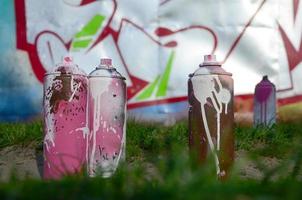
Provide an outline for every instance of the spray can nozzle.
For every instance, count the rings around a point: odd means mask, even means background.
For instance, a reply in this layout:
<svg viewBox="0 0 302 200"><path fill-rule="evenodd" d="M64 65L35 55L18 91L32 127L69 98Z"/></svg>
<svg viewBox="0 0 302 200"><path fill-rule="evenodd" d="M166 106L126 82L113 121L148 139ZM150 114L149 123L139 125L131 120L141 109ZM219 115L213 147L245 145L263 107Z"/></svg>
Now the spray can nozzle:
<svg viewBox="0 0 302 200"><path fill-rule="evenodd" d="M70 56L64 56L63 59L63 64L66 65L72 65L73 63L73 58Z"/></svg>
<svg viewBox="0 0 302 200"><path fill-rule="evenodd" d="M217 62L216 59L216 55L210 54L212 55L204 55L204 62Z"/></svg>
<svg viewBox="0 0 302 200"><path fill-rule="evenodd" d="M204 61L202 65L202 66L215 65L220 65L219 61L218 63L216 59L216 55L212 54L209 55L204 55Z"/></svg>
<svg viewBox="0 0 302 200"><path fill-rule="evenodd" d="M100 67L105 67L110 68L112 65L112 59L108 58L102 58L100 61Z"/></svg>

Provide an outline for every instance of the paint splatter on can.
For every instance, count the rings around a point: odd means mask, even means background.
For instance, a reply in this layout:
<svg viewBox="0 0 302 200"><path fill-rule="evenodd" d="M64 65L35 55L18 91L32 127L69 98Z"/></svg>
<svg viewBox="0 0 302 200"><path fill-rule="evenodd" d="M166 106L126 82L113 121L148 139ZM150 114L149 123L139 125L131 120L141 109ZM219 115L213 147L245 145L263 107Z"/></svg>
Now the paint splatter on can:
<svg viewBox="0 0 302 200"><path fill-rule="evenodd" d="M200 162L203 163L211 153L214 157L218 177L222 179L226 178L234 159L234 134L233 136L234 126L233 99L233 80L230 73L227 72L221 68L221 64L216 61L215 55L205 55L203 64L193 73L189 75L188 86L189 116L189 144L191 153L197 156Z"/></svg>
<svg viewBox="0 0 302 200"><path fill-rule="evenodd" d="M255 127L261 125L267 126L271 126L276 123L276 89L274 84L270 81L269 80L267 76L263 76L263 79L257 84L255 88L254 101L254 125Z"/></svg>
<svg viewBox="0 0 302 200"><path fill-rule="evenodd" d="M67 56L63 58L63 63L59 64L52 70L46 73L44 80L44 97L43 101L44 113L44 168L43 177L46 179L56 179L66 175L74 174L81 171L86 163L87 151L87 142L89 132L88 128L87 101L87 90L88 80L86 74L78 68L78 66L74 64L71 57Z"/></svg>
<svg viewBox="0 0 302 200"><path fill-rule="evenodd" d="M125 79L112 65L111 59L101 59L100 65L93 71L89 75L89 95L88 99L89 105L89 122L90 132L89 139L88 174L93 177L94 176L100 175L104 177L110 177L115 171L120 161L125 159L126 124L126 86Z"/></svg>

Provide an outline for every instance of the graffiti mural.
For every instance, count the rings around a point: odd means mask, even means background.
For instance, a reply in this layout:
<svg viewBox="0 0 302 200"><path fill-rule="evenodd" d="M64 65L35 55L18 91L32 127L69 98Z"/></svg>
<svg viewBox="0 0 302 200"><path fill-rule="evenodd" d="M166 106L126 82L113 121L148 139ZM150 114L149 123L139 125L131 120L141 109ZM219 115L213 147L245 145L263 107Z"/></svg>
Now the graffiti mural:
<svg viewBox="0 0 302 200"><path fill-rule="evenodd" d="M76 63L87 73L91 72L98 63L101 57L113 57L113 64L127 80L127 89L128 107L130 115L145 119L172 120L185 115L187 107L186 102L187 98L186 77L202 60L202 55L206 54L215 53L223 63L226 70L232 72L234 76L236 101L251 99L254 87L264 74L269 75L277 87L280 105L296 102L302 100L302 90L299 81L302 68L300 64L302 57L300 44L301 38L301 5L299 0L286 1L260 0L251 0L240 2L233 0L219 0L214 2L210 0L195 1L191 0L154 0L146 1L124 0L17 0L13 1L3 0L1 9L8 9L7 13L1 21L1 26L8 26L15 35L9 35L12 41L0 48L2 60L0 64L14 70L22 68L21 80L28 83L26 88L23 83L18 84L1 82L1 91L7 91L11 88L21 88L25 91L29 85L36 98L29 98L26 104L34 104L29 112L22 116L38 114L41 107L38 102L42 97L41 83L45 72L53 67L67 53L73 56ZM10 114L12 109L8 102L18 102L18 98L9 94L6 100L1 100L1 115ZM7 74L10 70L1 70L1 74ZM15 108L16 116L21 112ZM2 29L1 33L10 33ZM247 73L249 77L248 84L246 77ZM4 55L9 58L4 60Z"/></svg>

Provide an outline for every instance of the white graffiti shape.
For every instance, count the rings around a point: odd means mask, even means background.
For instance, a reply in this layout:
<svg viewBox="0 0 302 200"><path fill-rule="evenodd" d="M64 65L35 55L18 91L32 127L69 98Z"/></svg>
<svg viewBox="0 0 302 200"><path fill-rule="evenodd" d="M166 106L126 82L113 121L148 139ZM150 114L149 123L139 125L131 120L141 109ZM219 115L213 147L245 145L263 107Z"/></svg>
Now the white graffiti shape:
<svg viewBox="0 0 302 200"><path fill-rule="evenodd" d="M220 149L220 140L221 134L220 119L222 111L223 103L225 106L225 114L227 114L228 103L229 103L231 99L231 95L230 91L225 88L223 88L218 76L219 75L204 75L202 76L195 76L192 78L192 82L194 93L195 98L200 102L201 106L201 113L204 126L208 142L211 150L214 155L216 166L217 174L221 174L220 173L219 161L217 153ZM216 135L217 137L216 150L211 135L206 114L205 107L208 103L208 99L210 99L213 106L216 112L216 120L217 130ZM216 90L216 85L218 87Z"/></svg>

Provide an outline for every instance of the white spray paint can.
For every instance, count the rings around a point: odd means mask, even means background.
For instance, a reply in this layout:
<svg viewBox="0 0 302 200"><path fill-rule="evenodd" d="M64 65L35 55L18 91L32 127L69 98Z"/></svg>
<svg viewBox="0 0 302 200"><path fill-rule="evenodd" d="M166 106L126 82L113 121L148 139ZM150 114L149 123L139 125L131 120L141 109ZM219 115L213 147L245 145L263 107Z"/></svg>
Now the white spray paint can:
<svg viewBox="0 0 302 200"><path fill-rule="evenodd" d="M231 74L222 69L221 64L216 61L215 55L204 55L204 61L194 73L189 75L188 86L189 116L189 143L191 152L198 156L199 160L203 163L206 159L210 152L214 157L218 177L223 179L227 177L228 172L234 160L234 137L233 133L234 127L233 96L233 79L231 78Z"/></svg>
<svg viewBox="0 0 302 200"><path fill-rule="evenodd" d="M112 65L112 59L101 59L100 65L93 71L89 75L89 90L88 95L89 109L89 124L90 130L89 139L88 162L88 172L89 176L95 176L100 175L104 177L110 177L115 171L121 160L125 159L126 124L126 86L125 79Z"/></svg>

